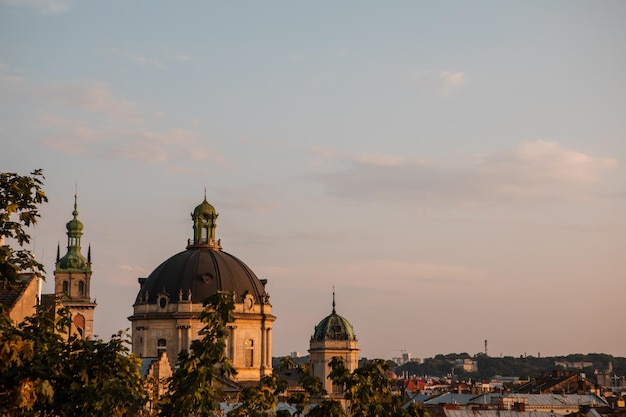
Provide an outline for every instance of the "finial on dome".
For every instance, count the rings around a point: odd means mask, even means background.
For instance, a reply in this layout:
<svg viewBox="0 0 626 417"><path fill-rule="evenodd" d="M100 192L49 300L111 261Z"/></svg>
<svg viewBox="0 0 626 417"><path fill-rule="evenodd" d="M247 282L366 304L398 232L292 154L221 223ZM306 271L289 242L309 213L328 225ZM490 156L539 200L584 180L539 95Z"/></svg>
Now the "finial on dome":
<svg viewBox="0 0 626 417"><path fill-rule="evenodd" d="M74 210L72 213L75 219L76 219L79 213L78 214L77 207L77 181L75 184L75 193L74 198L75 196L74 206Z"/></svg>
<svg viewBox="0 0 626 417"><path fill-rule="evenodd" d="M332 310L332 314L336 314L336 308L335 310L336 305L335 300L335 287L333 284L333 293Z"/></svg>

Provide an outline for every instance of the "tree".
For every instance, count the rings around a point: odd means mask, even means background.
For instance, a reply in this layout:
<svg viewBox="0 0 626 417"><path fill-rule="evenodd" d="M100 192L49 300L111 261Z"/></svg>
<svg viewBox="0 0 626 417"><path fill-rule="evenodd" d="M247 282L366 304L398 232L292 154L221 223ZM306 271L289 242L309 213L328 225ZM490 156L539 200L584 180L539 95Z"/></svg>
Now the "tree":
<svg viewBox="0 0 626 417"><path fill-rule="evenodd" d="M284 392L287 384L283 381L279 381L276 375L262 377L258 384L244 388L239 397L240 404L228 413L228 417L273 417L277 415L274 410L278 403L278 397L280 393Z"/></svg>
<svg viewBox="0 0 626 417"><path fill-rule="evenodd" d="M14 239L21 248L30 242L30 235L26 232L25 228L35 224L40 216L39 211L39 205L49 201L42 188L44 178L42 169L38 169L31 172L31 176L21 176L15 173L0 173L0 284L5 285L12 285L19 281L20 273L28 270L38 276L42 276L44 269L43 265L37 261L31 252L23 249L15 251L5 242L5 238Z"/></svg>
<svg viewBox="0 0 626 417"><path fill-rule="evenodd" d="M391 389L393 381L387 376L390 366L385 360L375 359L367 362L350 373L346 367L343 358L335 357L330 361L331 372L328 377L337 385L344 388L344 397L348 402L350 415L356 417L404 417L423 416L417 406L411 406L407 409L403 408L404 397L393 393Z"/></svg>
<svg viewBox="0 0 626 417"><path fill-rule="evenodd" d="M161 398L158 406L160 415L170 417L204 417L215 416L220 409L220 401L223 395L219 380L235 375L236 371L225 353L226 344L225 340L229 334L227 324L233 321L234 300L232 293L219 291L207 299L207 303L200 316L200 321L206 325L198 332L201 337L191 343L189 351L185 350L181 351L178 356L178 367L170 379L168 392Z"/></svg>
<svg viewBox="0 0 626 417"><path fill-rule="evenodd" d="M140 415L146 402L146 397L141 376L139 359L129 354L127 337L124 331L114 335L108 343L98 339L83 339L65 334L71 323L71 317L68 309L60 308L54 316L46 307L38 306L34 315L26 318L24 322L16 325L5 315L0 315L0 411L0 416L53 416L58 417L89 416L133 416Z"/></svg>
<svg viewBox="0 0 626 417"><path fill-rule="evenodd" d="M296 407L296 411L295 415L300 416L309 408L312 398L321 398L327 394L323 387L322 381L316 376L312 374L309 365L304 364L297 368L300 382L304 392L296 392L290 395L286 402L294 405ZM335 416L335 414L320 414L319 403L318 406L311 409L307 414L313 416L320 415L329 416Z"/></svg>

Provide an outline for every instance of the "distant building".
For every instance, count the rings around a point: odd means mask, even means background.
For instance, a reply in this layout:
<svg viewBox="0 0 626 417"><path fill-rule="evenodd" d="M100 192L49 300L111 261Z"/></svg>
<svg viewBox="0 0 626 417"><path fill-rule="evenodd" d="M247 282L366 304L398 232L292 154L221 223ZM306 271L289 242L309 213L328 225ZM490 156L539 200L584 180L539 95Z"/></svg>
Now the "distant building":
<svg viewBox="0 0 626 417"><path fill-rule="evenodd" d="M466 358L467 359L456 359L454 364L455 368L460 369L461 369L466 372L478 372L478 362L474 360Z"/></svg>
<svg viewBox="0 0 626 417"><path fill-rule="evenodd" d="M579 361L575 362L565 361L555 361L553 365L562 367L566 369L579 369L581 370L585 368L589 368L593 366L593 362L587 361Z"/></svg>
<svg viewBox="0 0 626 417"><path fill-rule="evenodd" d="M531 379L530 381L517 387L513 392L520 393L545 394L555 393L562 394L571 394L591 392L597 392L597 385L593 382L580 375L574 374L568 371L563 372L556 370L551 373L545 373L540 377Z"/></svg>
<svg viewBox="0 0 626 417"><path fill-rule="evenodd" d="M601 408L605 407L609 404L602 398L593 394L573 394L569 395L553 394L523 394L515 393L501 394L487 393L479 395L463 394L449 392L436 397L425 399L419 396L413 396L410 402L419 402L421 399L431 415L442 417L468 417L503 416L536 417L552 415L552 417L574 414L584 409Z"/></svg>
<svg viewBox="0 0 626 417"><path fill-rule="evenodd" d="M332 396L339 398L344 397L340 387L334 386L329 378L330 370L329 364L333 357L340 357L344 359L345 365L349 372L353 372L358 366L358 341L355 335L353 327L348 320L336 313L335 295L333 290L332 313L321 320L315 327L314 332L310 340L309 357L312 374L318 377L323 382L325 390Z"/></svg>
<svg viewBox="0 0 626 417"><path fill-rule="evenodd" d="M4 306L8 312L8 316L13 322L18 323L22 322L24 318L34 313L34 307L37 303L37 280L32 273L24 273L20 275L20 280L16 283L12 285L4 284L0 287L0 305Z"/></svg>

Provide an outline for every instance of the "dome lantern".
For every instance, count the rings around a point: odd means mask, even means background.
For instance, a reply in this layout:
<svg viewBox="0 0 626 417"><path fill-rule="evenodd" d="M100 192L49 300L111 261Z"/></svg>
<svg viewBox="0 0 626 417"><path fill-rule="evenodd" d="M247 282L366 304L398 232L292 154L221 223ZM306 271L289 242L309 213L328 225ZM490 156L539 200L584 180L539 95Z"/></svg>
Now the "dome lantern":
<svg viewBox="0 0 626 417"><path fill-rule="evenodd" d="M219 240L215 240L216 221L219 215L213 206L206 201L206 189L203 202L200 205L196 206L191 216L193 221L193 228L194 232L193 243L189 241L189 246L207 246L213 249L221 249L221 245Z"/></svg>

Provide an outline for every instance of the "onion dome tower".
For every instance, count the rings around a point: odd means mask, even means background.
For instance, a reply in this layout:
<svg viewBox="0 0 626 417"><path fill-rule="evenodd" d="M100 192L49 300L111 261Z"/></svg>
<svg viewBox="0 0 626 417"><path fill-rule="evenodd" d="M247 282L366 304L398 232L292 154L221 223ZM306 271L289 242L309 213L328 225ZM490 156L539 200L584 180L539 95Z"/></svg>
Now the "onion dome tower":
<svg viewBox="0 0 626 417"><path fill-rule="evenodd" d="M87 258L81 254L81 239L83 232L83 223L78 219L77 202L77 196L75 193L74 209L72 213L73 217L66 225L68 241L67 246L67 253L60 258L60 246L57 247L57 256L54 274L55 278L55 295L60 298L61 304L70 309L72 317L72 327L71 332L82 337L92 337L94 316L96 304L90 297L90 288L92 272L91 265L91 250L89 246Z"/></svg>
<svg viewBox="0 0 626 417"><path fill-rule="evenodd" d="M180 350L189 348L191 341L199 338L198 333L202 326L199 319L205 299L218 291L228 291L233 293L235 300L234 322L230 324L230 334L227 341L227 355L238 372L236 381L258 381L262 376L272 374L272 327L276 317L272 315L269 294L265 291L266 280L260 280L248 266L236 257L222 250L221 240L214 238L218 214L213 206L207 202L206 198L191 213L193 229L193 240L189 239L185 250L172 256L159 265L147 278L139 278L140 289L133 307L133 314L129 319L132 323L133 353L143 358L155 358L165 351L173 366Z"/></svg>
<svg viewBox="0 0 626 417"><path fill-rule="evenodd" d="M343 395L340 387L334 386L328 376L330 372L329 364L333 357L343 357L347 369L352 373L358 366L358 341L355 335L353 327L347 319L336 313L335 292L333 288L332 312L316 325L310 341L309 357L312 374L321 379L325 389L331 396L342 397Z"/></svg>

